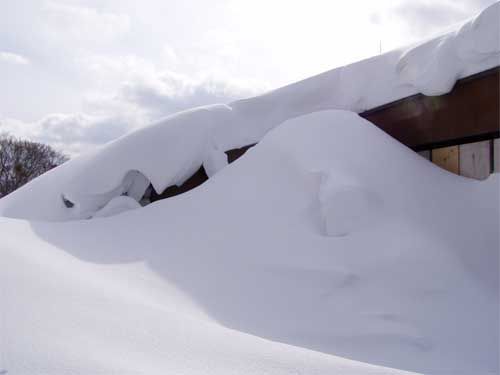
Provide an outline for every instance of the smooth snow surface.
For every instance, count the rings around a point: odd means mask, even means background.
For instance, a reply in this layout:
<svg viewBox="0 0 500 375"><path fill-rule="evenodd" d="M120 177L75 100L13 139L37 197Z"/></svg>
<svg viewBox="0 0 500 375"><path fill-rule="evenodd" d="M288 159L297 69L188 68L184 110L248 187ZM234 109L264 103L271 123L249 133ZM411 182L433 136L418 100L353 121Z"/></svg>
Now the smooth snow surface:
<svg viewBox="0 0 500 375"><path fill-rule="evenodd" d="M30 221L0 218L2 238L0 275L2 319L0 369L12 374L343 374L394 374L409 371L431 375L454 374L497 374L499 346L498 227L500 177L496 174L481 182L449 174L409 150L352 112L325 111L290 120L278 127L240 159L220 171L206 183L187 193L108 218L61 223ZM36 194L69 170L63 166L18 192Z"/></svg>
<svg viewBox="0 0 500 375"><path fill-rule="evenodd" d="M383 208L382 201L378 195L363 188L355 183L351 184L344 176L338 176L338 172L334 171L330 173L323 174L319 189L319 200L321 209L321 213L325 234L335 236L342 236L361 229L373 223L380 214Z"/></svg>
<svg viewBox="0 0 500 375"><path fill-rule="evenodd" d="M197 108L176 114L108 144L98 151L72 160L59 168L66 170L51 172L52 177L43 176L33 182L40 196L35 196L25 189L0 201L0 214L10 217L60 221L91 217L114 197L124 192L128 174L135 171L142 175L144 183L139 185L145 189L150 182L159 194L169 185L181 184L203 165L210 177L228 164L224 151L258 142L269 131L288 119L321 110L336 109L360 112L415 94L440 95L450 91L457 80L500 65L500 3L495 3L474 18L446 34L414 46L397 50L324 73L259 96L230 103ZM71 201L75 206L70 210L64 205L62 197Z"/></svg>

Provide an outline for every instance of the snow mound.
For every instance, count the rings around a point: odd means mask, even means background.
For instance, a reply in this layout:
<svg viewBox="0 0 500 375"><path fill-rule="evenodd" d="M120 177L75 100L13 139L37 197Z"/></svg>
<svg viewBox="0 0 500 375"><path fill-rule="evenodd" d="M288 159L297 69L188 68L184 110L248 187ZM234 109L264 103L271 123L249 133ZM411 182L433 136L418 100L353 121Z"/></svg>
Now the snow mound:
<svg viewBox="0 0 500 375"><path fill-rule="evenodd" d="M269 133L259 144L193 191L103 220L75 221L61 223L0 219L2 242L0 250L3 325L0 369L12 373L87 374L91 373L188 374L390 374L411 371L428 375L498 373L499 331L499 174L480 182L447 173L414 153L353 112L323 111L289 120ZM69 169L59 168L11 195L16 199L29 193L42 199L52 182L61 181Z"/></svg>

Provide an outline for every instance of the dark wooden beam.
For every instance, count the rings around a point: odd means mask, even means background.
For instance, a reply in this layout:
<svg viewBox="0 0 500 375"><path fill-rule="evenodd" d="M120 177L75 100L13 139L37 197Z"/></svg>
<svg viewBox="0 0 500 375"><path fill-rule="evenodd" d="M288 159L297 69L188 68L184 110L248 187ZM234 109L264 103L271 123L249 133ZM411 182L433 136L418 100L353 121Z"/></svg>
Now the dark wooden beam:
<svg viewBox="0 0 500 375"><path fill-rule="evenodd" d="M450 93L440 96L426 96L419 94L359 114L370 121L390 135L406 145L416 150L420 150L477 141L494 138L500 136L500 69L496 68L458 81Z"/></svg>

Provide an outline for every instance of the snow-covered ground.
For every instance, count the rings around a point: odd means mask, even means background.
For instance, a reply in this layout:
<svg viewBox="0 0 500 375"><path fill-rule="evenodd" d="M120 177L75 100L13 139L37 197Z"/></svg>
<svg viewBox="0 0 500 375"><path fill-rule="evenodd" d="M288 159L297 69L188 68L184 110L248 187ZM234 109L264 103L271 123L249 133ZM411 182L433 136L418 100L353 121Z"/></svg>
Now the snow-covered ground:
<svg viewBox="0 0 500 375"><path fill-rule="evenodd" d="M500 180L497 174L482 182L456 176L439 169L351 112L326 111L285 122L245 155L198 188L188 193L111 217L58 223L0 218L2 232L1 265L2 336L1 367L13 374L182 374L366 374L388 374L392 371L370 366L365 363L428 374L496 374L498 370L498 217Z"/></svg>
<svg viewBox="0 0 500 375"><path fill-rule="evenodd" d="M417 92L442 93L459 77L498 65L498 3L448 35L315 77L255 98L183 112L111 143L96 152L71 160L0 200L0 374L392 374L411 372L434 375L453 374L499 374L499 244L500 176L495 174L485 181L470 180L439 169L352 112L338 110L358 111ZM202 164L212 178L190 192L142 207L137 203L150 182L158 192L189 177ZM261 141L233 164L227 165L223 150Z"/></svg>

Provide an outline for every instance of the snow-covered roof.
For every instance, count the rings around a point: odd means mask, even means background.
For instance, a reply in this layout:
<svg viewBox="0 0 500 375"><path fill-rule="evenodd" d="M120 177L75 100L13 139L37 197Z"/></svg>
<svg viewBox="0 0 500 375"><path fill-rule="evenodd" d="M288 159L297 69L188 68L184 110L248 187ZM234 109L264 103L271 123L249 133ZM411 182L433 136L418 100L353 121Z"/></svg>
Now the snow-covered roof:
<svg viewBox="0 0 500 375"><path fill-rule="evenodd" d="M339 109L353 111L359 113L419 93L426 95L440 95L450 92L457 80L495 67L500 66L500 5L498 2L485 9L481 13L444 34L410 46L404 47L345 66L337 68L259 96L230 103L231 108L244 108L248 111L271 113L279 119L326 109Z"/></svg>

